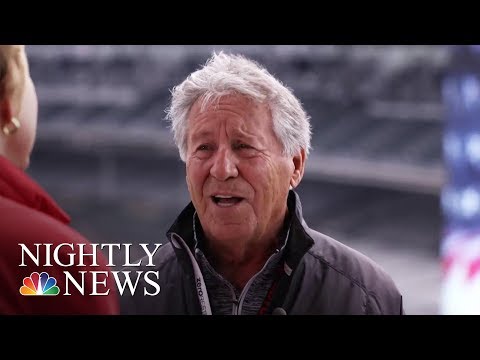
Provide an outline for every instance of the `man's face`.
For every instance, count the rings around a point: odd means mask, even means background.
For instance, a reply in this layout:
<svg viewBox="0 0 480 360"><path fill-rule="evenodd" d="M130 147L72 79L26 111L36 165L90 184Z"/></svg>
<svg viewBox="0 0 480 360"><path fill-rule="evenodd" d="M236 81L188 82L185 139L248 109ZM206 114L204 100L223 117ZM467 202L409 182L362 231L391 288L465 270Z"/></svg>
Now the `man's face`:
<svg viewBox="0 0 480 360"><path fill-rule="evenodd" d="M212 240L227 247L233 244L246 250L246 246L274 239L284 220L289 187L295 168L292 158L282 155L283 147L275 135L270 111L266 105L255 103L242 96L234 95L221 98L219 102L209 105L201 113L200 101L196 101L189 114L188 123L186 171L189 191L207 239Z"/></svg>

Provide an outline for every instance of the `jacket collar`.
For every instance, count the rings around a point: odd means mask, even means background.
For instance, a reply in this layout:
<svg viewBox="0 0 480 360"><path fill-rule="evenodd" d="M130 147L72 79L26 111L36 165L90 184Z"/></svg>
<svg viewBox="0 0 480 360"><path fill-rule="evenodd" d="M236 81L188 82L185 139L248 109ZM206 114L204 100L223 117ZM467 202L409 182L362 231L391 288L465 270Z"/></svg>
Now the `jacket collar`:
<svg viewBox="0 0 480 360"><path fill-rule="evenodd" d="M290 213L292 214L289 234L285 250L285 260L291 269L295 269L306 252L313 245L314 241L307 233L305 229L307 226L303 218L301 203L298 194L294 191L290 189L287 200L287 206ZM170 239L172 234L177 234L184 240L189 248L193 250L195 246L193 223L194 216L196 211L191 201L183 210L167 232L167 238Z"/></svg>
<svg viewBox="0 0 480 360"><path fill-rule="evenodd" d="M306 230L308 227L303 217L302 206L299 196L294 190L290 190L287 202L289 210L293 212L292 222L289 235L287 246L286 262L293 271L296 268L305 254L313 245L314 241Z"/></svg>
<svg viewBox="0 0 480 360"><path fill-rule="evenodd" d="M172 234L176 234L180 236L184 240L188 247L192 249L194 246L194 235L193 224L192 220L196 210L195 209L191 201L182 211L176 219L169 229L166 234L168 239L170 239Z"/></svg>
<svg viewBox="0 0 480 360"><path fill-rule="evenodd" d="M42 188L35 182L23 171L16 167L8 160L4 157L0 155L0 196L21 204L51 216L65 224L70 223L70 218Z"/></svg>

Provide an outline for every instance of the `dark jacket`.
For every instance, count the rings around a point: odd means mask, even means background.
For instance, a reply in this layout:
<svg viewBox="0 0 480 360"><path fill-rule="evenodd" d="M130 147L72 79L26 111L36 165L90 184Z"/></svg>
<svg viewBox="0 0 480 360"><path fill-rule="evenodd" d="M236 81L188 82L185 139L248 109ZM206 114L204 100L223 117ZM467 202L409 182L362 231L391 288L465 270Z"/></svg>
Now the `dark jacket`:
<svg viewBox="0 0 480 360"><path fill-rule="evenodd" d="M301 205L298 195L290 190L288 206L293 218L284 255L285 263L289 274L282 277L273 295L268 313L283 314L403 314L402 297L392 280L380 267L367 257L331 238L309 228L303 219ZM121 297L121 311L125 314L202 314L197 287L199 280L194 271L193 258L184 247L178 245L180 237L191 250L193 246L193 233L192 218L195 210L191 202L182 212L167 233L168 241L158 250L153 259L154 268L143 266L123 269L131 271L159 271L160 294L152 297L137 292L132 296L125 294Z"/></svg>
<svg viewBox="0 0 480 360"><path fill-rule="evenodd" d="M101 286L97 288L100 293L110 289L109 296L90 296L92 289L92 276L85 275L84 296L71 285L70 296L64 295L66 282L64 271L69 271L80 285L79 271L109 271L105 258L98 250L97 254L98 266L87 263L93 258L87 256L85 266L76 266L69 267L57 266L52 256L50 261L53 266L44 266L46 261L46 252L43 244L51 244L52 251L60 244L69 243L74 245L75 250L79 244L85 244L85 253L92 253L91 244L79 234L67 225L70 220L68 216L39 185L32 180L22 171L13 166L8 160L0 156L0 314L29 314L33 315L64 314L119 314L119 300L113 276L109 276L106 283L106 288ZM55 296L25 296L20 293L20 289L24 284L24 278L29 278L33 271L39 273L45 272L51 277L55 278L60 293ZM24 266L20 266L22 262L22 251L19 244L23 244L36 256L36 244L40 244L38 267L30 257L24 256ZM58 252L58 258L64 264L69 264L71 248L62 246ZM103 277L99 276L98 281L104 281Z"/></svg>

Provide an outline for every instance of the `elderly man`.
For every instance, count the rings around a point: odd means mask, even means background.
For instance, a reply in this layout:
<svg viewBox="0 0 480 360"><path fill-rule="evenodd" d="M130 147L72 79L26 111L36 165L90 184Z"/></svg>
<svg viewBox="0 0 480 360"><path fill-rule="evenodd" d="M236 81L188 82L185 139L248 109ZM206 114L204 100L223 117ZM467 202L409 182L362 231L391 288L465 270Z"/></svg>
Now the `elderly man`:
<svg viewBox="0 0 480 360"><path fill-rule="evenodd" d="M127 270L158 271L161 290L155 297L137 293L133 296L123 295L122 311L126 314L347 314L403 314L402 298L391 279L381 268L366 257L342 244L308 227L303 218L300 200L294 190L302 179L310 146L311 131L309 119L297 98L265 69L256 63L243 57L221 53L214 55L203 68L193 73L181 84L174 89L168 115L181 159L186 163L186 181L192 201L181 213L167 233L168 240L153 257L153 269L143 260L141 266Z"/></svg>

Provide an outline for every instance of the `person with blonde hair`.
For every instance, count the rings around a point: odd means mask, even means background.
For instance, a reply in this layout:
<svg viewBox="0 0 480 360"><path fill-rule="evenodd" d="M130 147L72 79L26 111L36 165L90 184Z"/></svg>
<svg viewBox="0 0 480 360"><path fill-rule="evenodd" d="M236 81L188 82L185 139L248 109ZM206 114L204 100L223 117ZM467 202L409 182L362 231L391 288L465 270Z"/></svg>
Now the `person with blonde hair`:
<svg viewBox="0 0 480 360"><path fill-rule="evenodd" d="M34 84L30 76L26 53L24 45L0 45L0 314L17 315L21 314L36 315L60 314L65 315L96 314L119 314L119 301L113 277L108 275L110 270L104 256L87 240L69 226L70 218L40 186L25 173L28 166L36 135L38 103ZM71 249L81 249L91 256L82 256L88 261L69 265L71 261L77 255ZM90 276L94 271L99 275L97 280ZM81 286L81 293L74 283Z"/></svg>

